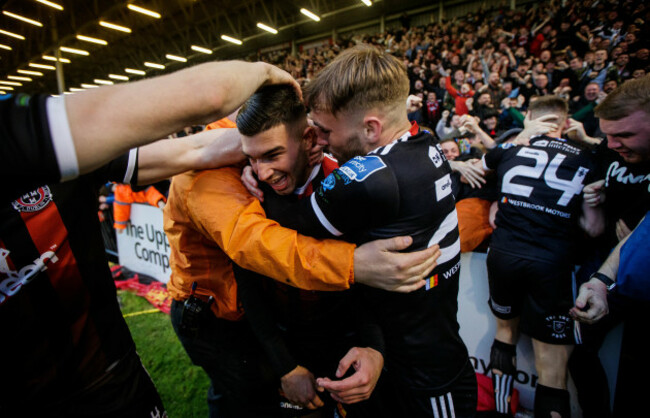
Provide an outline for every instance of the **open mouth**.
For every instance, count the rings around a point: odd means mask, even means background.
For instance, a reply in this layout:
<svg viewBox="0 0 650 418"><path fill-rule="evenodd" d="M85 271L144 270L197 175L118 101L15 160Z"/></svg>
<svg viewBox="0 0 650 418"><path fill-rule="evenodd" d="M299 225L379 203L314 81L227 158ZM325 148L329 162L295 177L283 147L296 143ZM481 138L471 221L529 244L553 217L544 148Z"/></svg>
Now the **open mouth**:
<svg viewBox="0 0 650 418"><path fill-rule="evenodd" d="M273 179L273 180L269 182L269 184L273 189L277 191L284 190L287 186L288 180L286 175L282 175Z"/></svg>

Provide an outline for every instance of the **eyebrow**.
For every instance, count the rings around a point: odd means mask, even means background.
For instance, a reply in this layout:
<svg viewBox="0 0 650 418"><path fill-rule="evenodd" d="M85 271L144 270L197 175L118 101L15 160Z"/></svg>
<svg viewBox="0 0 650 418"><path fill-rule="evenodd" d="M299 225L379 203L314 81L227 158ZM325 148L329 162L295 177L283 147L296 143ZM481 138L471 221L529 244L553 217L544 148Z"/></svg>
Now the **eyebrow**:
<svg viewBox="0 0 650 418"><path fill-rule="evenodd" d="M328 129L319 123L312 119L311 118L312 123L320 129L325 131L329 131L329 129Z"/></svg>
<svg viewBox="0 0 650 418"><path fill-rule="evenodd" d="M286 149L282 146L278 146L276 147L271 149L262 154L261 157L267 157L272 155L278 152L283 151ZM243 153L245 157L250 159L255 158L244 152Z"/></svg>

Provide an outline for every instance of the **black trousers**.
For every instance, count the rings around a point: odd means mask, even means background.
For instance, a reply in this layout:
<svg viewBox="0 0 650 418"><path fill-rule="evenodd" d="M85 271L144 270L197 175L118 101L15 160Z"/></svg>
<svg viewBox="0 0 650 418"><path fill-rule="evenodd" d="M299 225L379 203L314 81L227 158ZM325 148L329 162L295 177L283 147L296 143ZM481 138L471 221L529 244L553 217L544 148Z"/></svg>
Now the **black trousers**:
<svg viewBox="0 0 650 418"><path fill-rule="evenodd" d="M210 312L204 317L195 335L183 335L180 325L183 309L183 302L173 301L171 307L171 322L180 341L193 363L203 368L209 377L211 384L208 393L208 400L211 418L277 417L279 413L278 381L274 377L262 350L246 321L228 321L216 317Z"/></svg>

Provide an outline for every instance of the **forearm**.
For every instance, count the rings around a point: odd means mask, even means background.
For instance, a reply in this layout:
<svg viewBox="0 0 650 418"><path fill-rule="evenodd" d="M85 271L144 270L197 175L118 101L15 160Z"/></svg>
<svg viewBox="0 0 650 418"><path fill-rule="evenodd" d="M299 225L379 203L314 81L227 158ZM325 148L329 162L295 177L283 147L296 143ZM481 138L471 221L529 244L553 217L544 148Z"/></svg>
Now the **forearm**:
<svg viewBox="0 0 650 418"><path fill-rule="evenodd" d="M103 87L66 97L66 109L81 173L88 172L129 149L160 139L186 126L214 121L232 112L261 85L269 78L270 65L262 63L249 63L233 61L202 64L167 75L126 84Z"/></svg>
<svg viewBox="0 0 650 418"><path fill-rule="evenodd" d="M631 234L630 234L618 243L612 251L605 261L597 271L605 275L615 281L617 276L620 260L620 250Z"/></svg>
<svg viewBox="0 0 650 418"><path fill-rule="evenodd" d="M583 200L582 207L582 215L580 219L580 227L591 237L596 237L601 235L605 228L605 216L602 207L593 207L589 205Z"/></svg>
<svg viewBox="0 0 650 418"><path fill-rule="evenodd" d="M572 118L578 121L582 121L595 107L596 106L595 102L591 102L585 106L580 109L572 115Z"/></svg>
<svg viewBox="0 0 650 418"><path fill-rule="evenodd" d="M148 184L168 178L188 170L197 170L222 167L238 163L245 159L241 147L240 135L236 129L216 129L181 138L161 140L139 148L138 167L138 184Z"/></svg>
<svg viewBox="0 0 650 418"><path fill-rule="evenodd" d="M355 245L346 242L331 240L318 240L300 235L296 231L281 227L277 222L266 218L266 214L258 201L249 194L240 181L238 169L209 170L194 184L194 189L187 195L193 220L234 262L244 268L296 287L309 290L341 290L349 288L353 278Z"/></svg>

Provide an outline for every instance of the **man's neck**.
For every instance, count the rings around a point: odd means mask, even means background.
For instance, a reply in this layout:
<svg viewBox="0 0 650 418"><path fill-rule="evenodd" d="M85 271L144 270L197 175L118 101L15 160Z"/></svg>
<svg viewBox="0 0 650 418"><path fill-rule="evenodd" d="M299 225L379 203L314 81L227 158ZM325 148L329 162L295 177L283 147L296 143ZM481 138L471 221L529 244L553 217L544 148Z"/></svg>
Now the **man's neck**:
<svg viewBox="0 0 650 418"><path fill-rule="evenodd" d="M384 125L382 134L379 142L375 148L379 148L388 144L399 138L411 129L411 124L409 120L405 117L394 124L388 125Z"/></svg>

